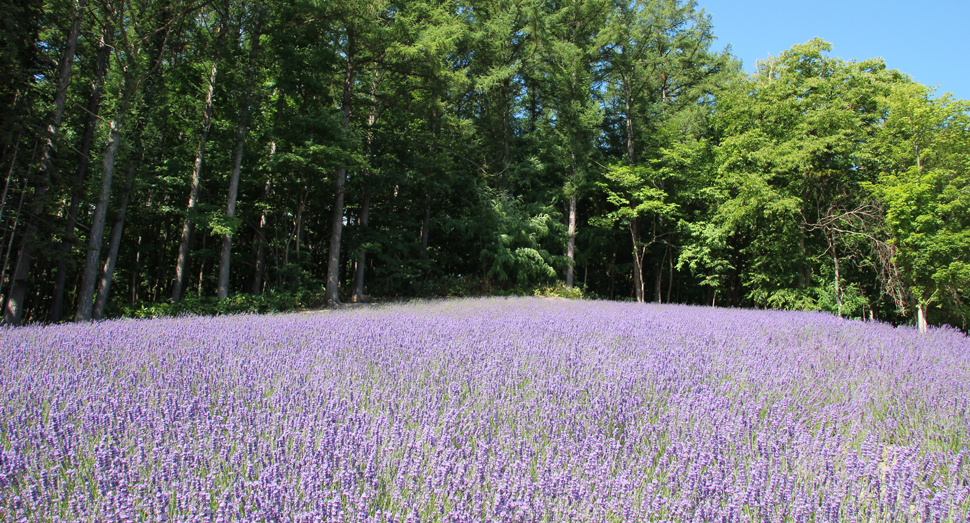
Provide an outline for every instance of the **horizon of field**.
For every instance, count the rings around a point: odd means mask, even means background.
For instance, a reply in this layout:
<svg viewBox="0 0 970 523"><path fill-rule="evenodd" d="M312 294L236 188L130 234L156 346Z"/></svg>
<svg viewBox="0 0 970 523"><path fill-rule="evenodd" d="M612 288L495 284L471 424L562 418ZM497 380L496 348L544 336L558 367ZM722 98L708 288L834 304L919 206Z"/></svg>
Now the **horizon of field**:
<svg viewBox="0 0 970 523"><path fill-rule="evenodd" d="M250 315L123 320L0 329L0 520L197 521L468 521L965 521L970 515L970 339L952 328L926 332L881 323L844 320L830 314L538 298L482 298L405 303L303 314Z"/></svg>

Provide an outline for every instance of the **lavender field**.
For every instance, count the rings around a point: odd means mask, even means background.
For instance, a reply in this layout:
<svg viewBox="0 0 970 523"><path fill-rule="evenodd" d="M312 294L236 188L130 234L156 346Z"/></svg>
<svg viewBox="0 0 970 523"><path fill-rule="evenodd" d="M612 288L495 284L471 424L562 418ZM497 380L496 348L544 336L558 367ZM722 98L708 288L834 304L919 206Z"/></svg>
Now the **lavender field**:
<svg viewBox="0 0 970 523"><path fill-rule="evenodd" d="M937 330L921 336L912 329L841 320L831 315L520 298L430 302L308 314L113 321L0 330L0 521L356 521L360 522L759 521L970 521L970 340L956 331Z"/></svg>

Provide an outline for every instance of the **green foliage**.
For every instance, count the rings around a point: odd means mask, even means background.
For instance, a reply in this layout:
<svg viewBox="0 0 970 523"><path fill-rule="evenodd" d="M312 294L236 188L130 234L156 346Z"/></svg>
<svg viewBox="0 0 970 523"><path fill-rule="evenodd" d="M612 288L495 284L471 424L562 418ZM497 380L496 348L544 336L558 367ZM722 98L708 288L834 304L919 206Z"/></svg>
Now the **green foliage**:
<svg viewBox="0 0 970 523"><path fill-rule="evenodd" d="M840 226L845 217L863 206L866 195L859 190L859 185L872 180L876 158L869 139L878 129L883 112L879 101L896 83L905 81L899 73L887 70L879 59L848 63L825 55L832 46L817 38L758 64L758 71L744 82L737 82L720 97L715 120L721 138L715 150L717 170L713 185L717 195L713 202L710 225L688 224L695 238L722 237L736 248L717 251L721 260L712 260L714 250L696 247L683 260L707 271L736 266L748 300L754 305L787 308L814 308L813 275L819 272L823 257L811 255L827 251L837 257L849 255L845 244L830 245L832 235L877 235L874 230L848 230ZM731 256L738 257L744 264L732 263Z"/></svg>
<svg viewBox="0 0 970 523"><path fill-rule="evenodd" d="M533 296L542 297L576 299L582 299L591 297L581 287L577 286L570 288L558 281L555 285L538 287L533 290Z"/></svg>
<svg viewBox="0 0 970 523"><path fill-rule="evenodd" d="M66 304L77 303L71 284L87 261L92 209L96 208L112 118L123 124L124 138L113 163L135 175L116 264L109 314L135 316L285 310L317 304L317 283L328 269L335 222L342 232L335 267L341 296L356 295L357 274L363 275L363 293L376 298L502 294L613 298L815 310L898 321L923 309L933 322L967 326L970 285L969 103L937 95L877 60L845 61L830 56L832 45L817 39L791 47L745 76L729 50L715 50L714 22L693 0L567 1L515 0L294 2L235 0L213 3L94 3L85 8L50 185L43 188L36 167L48 127L59 62L76 7L74 2L18 0L0 10L0 61L10 73L0 84L0 153L10 180L0 207L6 268L0 272L0 297L10 290L24 227L40 223L24 308L26 321L45 321L54 307L47 292L60 278ZM224 235L232 235L230 300L214 300ZM187 220L183 280L190 296L176 306L168 303ZM235 215L226 217L229 180L239 144L243 151ZM117 188L102 206L109 227L120 208ZM216 71L210 128L203 126L213 65ZM40 218L30 209L32 194L45 194L50 204ZM199 181L197 202L186 206L194 179ZM71 206L80 210L76 226L68 227ZM347 175L338 207L338 173ZM568 273L578 285L571 291L562 283ZM240 142L241 114L250 116ZM94 147L80 157L87 136Z"/></svg>
<svg viewBox="0 0 970 523"><path fill-rule="evenodd" d="M678 209L678 204L667 201L669 197L661 186L661 172L644 166L634 166L617 163L609 166L604 176L604 181L597 182L597 186L603 190L609 203L615 206L614 210L601 217L595 217L593 223L600 224L627 222L635 218L654 214L671 218Z"/></svg>
<svg viewBox="0 0 970 523"><path fill-rule="evenodd" d="M970 185L970 102L952 100L949 96L933 99L930 90L918 84L904 84L895 87L885 100L889 114L878 138L884 161L878 183L865 184L886 206L886 224L896 248L894 261L898 264L914 308L940 303L944 305L942 313L949 321L966 325L966 306L963 301L970 293L970 193L966 190Z"/></svg>
<svg viewBox="0 0 970 523"><path fill-rule="evenodd" d="M554 210L537 204L524 204L520 200L497 196L490 201L489 228L488 238L481 252L481 259L486 269L486 276L501 281L511 281L519 286L553 281L565 265L565 256L551 254L549 244L555 242L555 237L561 235L563 228Z"/></svg>
<svg viewBox="0 0 970 523"><path fill-rule="evenodd" d="M235 293L224 299L210 297L188 296L176 303L164 302L149 303L139 302L134 305L118 304L109 310L108 317L151 318L168 316L195 315L205 316L229 314L283 312L323 306L324 300L323 288L304 288L291 292L283 292L272 291L257 295L242 293Z"/></svg>

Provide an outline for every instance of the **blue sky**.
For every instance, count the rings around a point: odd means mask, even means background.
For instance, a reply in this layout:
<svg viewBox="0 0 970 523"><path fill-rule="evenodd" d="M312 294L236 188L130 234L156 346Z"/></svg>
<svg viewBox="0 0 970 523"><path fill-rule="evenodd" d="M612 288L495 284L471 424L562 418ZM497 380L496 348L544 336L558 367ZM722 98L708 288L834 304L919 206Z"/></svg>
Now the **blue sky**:
<svg viewBox="0 0 970 523"><path fill-rule="evenodd" d="M900 70L924 85L938 87L937 93L951 92L956 97L970 100L970 0L925 0L921 2L890 0L882 1L860 0L819 0L798 3L760 0L697 0L699 6L712 16L718 49L730 44L735 55L742 59L745 71L752 72L757 60L778 54L796 44L819 36L833 45L832 56L848 60L882 57L889 68Z"/></svg>

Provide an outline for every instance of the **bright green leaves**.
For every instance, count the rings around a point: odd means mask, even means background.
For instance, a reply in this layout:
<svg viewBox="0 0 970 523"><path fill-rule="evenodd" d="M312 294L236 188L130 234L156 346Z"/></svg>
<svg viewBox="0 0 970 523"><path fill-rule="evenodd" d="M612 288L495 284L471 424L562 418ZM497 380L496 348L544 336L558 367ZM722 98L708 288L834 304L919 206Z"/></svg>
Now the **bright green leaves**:
<svg viewBox="0 0 970 523"><path fill-rule="evenodd" d="M879 183L866 186L882 200L886 208L886 225L892 235L896 251L895 260L911 295L912 305L918 309L942 301L947 316L963 316L968 312L962 301L970 292L970 162L970 103L952 100L947 96L933 99L931 90L917 84L903 84L895 87L885 100L889 113L877 139L884 158Z"/></svg>
<svg viewBox="0 0 970 523"><path fill-rule="evenodd" d="M604 177L605 181L596 183L607 194L607 200L617 208L609 213L603 218L611 222L628 221L633 218L656 214L668 217L672 216L678 207L675 203L668 202L668 197L665 191L660 187L661 183L660 173L656 170L643 166L634 166L618 164L610 166Z"/></svg>
<svg viewBox="0 0 970 523"><path fill-rule="evenodd" d="M565 256L551 254L550 249L558 246L555 237L561 237L562 227L553 209L537 204L525 204L518 200L496 196L491 199L488 213L489 227L493 232L481 253L481 258L487 269L487 276L499 280L513 280L520 285L546 283L555 280L557 273L565 264Z"/></svg>
<svg viewBox="0 0 970 523"><path fill-rule="evenodd" d="M840 314L847 287L840 260L858 253L841 242L832 241L835 236L874 235L874 230L846 230L847 216L867 203L859 187L873 176L876 155L870 142L883 114L879 101L902 76L886 70L881 61L847 62L826 56L832 45L817 39L798 45L776 57L759 63L758 71L746 80L735 84L719 97L715 120L721 139L715 151L716 176L714 184L720 194L710 217L713 227L691 227L696 234L718 230L736 242L735 253L746 262L738 268L749 299L756 305L789 308L816 308L823 289L833 289ZM729 265L725 259L719 266Z"/></svg>

